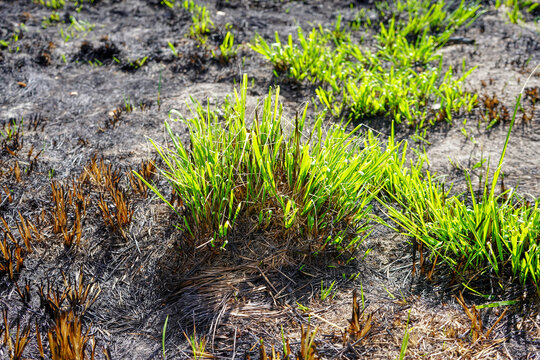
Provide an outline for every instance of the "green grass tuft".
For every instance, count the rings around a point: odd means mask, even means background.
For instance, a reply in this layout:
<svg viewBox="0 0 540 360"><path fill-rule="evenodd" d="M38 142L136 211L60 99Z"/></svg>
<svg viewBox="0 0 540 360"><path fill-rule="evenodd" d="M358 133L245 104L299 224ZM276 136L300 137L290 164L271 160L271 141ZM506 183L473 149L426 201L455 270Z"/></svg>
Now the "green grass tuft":
<svg viewBox="0 0 540 360"><path fill-rule="evenodd" d="M538 241L540 233L540 212L538 200L532 205L509 190L496 196L495 191L516 112L510 126L499 164L493 175L491 186L485 179L482 193L478 196L474 193L469 176L466 172L469 186L469 193L450 196L444 185L427 172L422 171L422 161L412 164L410 168L406 168L404 158L393 162L394 169L389 173L389 180L384 192L397 204L394 206L381 199L382 204L387 208L390 219L402 229L404 234L425 244L430 249L433 262L446 263L466 288L471 288L471 284L477 284L493 275L501 280L500 285L503 289L508 280L518 283L525 287L530 285L534 286L540 296L540 247Z"/></svg>
<svg viewBox="0 0 540 360"><path fill-rule="evenodd" d="M466 109L470 111L477 101L476 96L466 93L463 88L463 82L472 70L463 72L461 78L454 78L454 69L442 70L442 56L438 51L448 40L458 27L469 24L478 16L479 6L466 6L463 1L455 11L449 11L442 0L432 5L420 0L397 2L397 12L406 14L408 19L404 20L392 13L383 14L391 18L387 25L381 23L379 32L374 36L376 51L351 41L350 33L341 24L341 17L337 21L333 30L315 28L307 34L299 27L297 44L290 34L287 41L283 43L276 32L274 44L269 44L260 36L256 36L252 49L267 58L274 66L275 75L285 74L296 81L307 81L319 85L316 91L319 100L331 115L337 117L347 116L351 119L359 119L377 116L392 116L397 123L404 121L408 124L422 127L426 121L432 122L443 120L451 122L453 113Z"/></svg>
<svg viewBox="0 0 540 360"><path fill-rule="evenodd" d="M191 147L189 152L167 123L165 125L173 145L172 150L153 143L166 166L161 171L171 184L186 208L182 218L185 230L195 239L208 242L215 246L225 246L227 237L239 219L254 219L257 228L271 230L274 236L299 236L315 242L315 249L320 250L329 245L341 250L355 248L370 231L371 202L384 181L384 171L397 147L389 145L385 151L371 134L360 136L358 127L349 133L341 126L335 125L327 129L323 128L321 117L317 118L312 131L304 135L306 112L296 117L292 131L288 135L279 100L279 87L274 96L271 90L251 120L246 114L247 76L244 76L241 91L228 100L219 112L194 102L193 117L186 120L175 110L171 113L189 126ZM152 187L153 191L166 201L163 195Z"/></svg>

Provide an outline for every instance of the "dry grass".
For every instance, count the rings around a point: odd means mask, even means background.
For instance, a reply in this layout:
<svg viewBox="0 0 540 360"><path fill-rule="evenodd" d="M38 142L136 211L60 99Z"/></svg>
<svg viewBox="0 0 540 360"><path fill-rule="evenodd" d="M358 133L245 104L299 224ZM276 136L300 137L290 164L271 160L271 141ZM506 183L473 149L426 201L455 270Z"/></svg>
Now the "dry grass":
<svg viewBox="0 0 540 360"><path fill-rule="evenodd" d="M82 233L82 218L85 214L88 201L81 189L79 184L73 182L72 187L66 186L54 181L51 184L53 203L53 207L50 212L53 225L53 232L57 234L62 233L65 247L71 247L74 242L80 244ZM69 214L75 214L72 216Z"/></svg>
<svg viewBox="0 0 540 360"><path fill-rule="evenodd" d="M127 174L131 187L132 191L137 194L146 199L148 196L149 191L149 187L138 177L134 175L134 171L141 175L145 181L149 182L153 177L156 173L156 169L155 162L152 160L148 161L142 161L138 169L133 169L127 172Z"/></svg>
<svg viewBox="0 0 540 360"><path fill-rule="evenodd" d="M10 332L10 324L9 324L7 311L5 308L3 311L4 328L0 330L0 337L3 333L3 345L7 346L9 359L12 360L16 360L23 359L23 353L29 341L29 336L31 328L28 326L21 331L21 326L19 321L17 321L17 326L16 331L13 338Z"/></svg>
<svg viewBox="0 0 540 360"><path fill-rule="evenodd" d="M26 286L22 287L22 290L18 283L15 283L16 287L16 291L19 296L21 300L24 304L29 304L31 298L30 291L30 284L29 280L26 280L25 285Z"/></svg>
<svg viewBox="0 0 540 360"><path fill-rule="evenodd" d="M24 218L20 212L19 213L20 222L17 222L18 236L13 232L5 219L0 216L1 228L3 232L3 239L0 239L0 273L7 273L10 280L13 280L20 271L23 266L25 256L33 251L31 243L37 240L41 239L41 235L34 225ZM25 247L20 246L22 242Z"/></svg>
<svg viewBox="0 0 540 360"><path fill-rule="evenodd" d="M318 328L313 329L308 325L305 329L302 323L301 328L301 332L300 349L296 357L300 360L314 360L319 358L317 352L315 340L316 333L317 335Z"/></svg>
<svg viewBox="0 0 540 360"><path fill-rule="evenodd" d="M351 340L355 342L367 336L372 326L373 313L371 313L368 315L364 315L365 308L361 308L358 302L357 297L357 292L355 288L353 292L352 313L351 320L349 320L349 326L346 333L344 335L344 342Z"/></svg>
<svg viewBox="0 0 540 360"><path fill-rule="evenodd" d="M281 360L282 358L280 352L276 352L274 345L272 345L270 355L268 355L262 339L260 340L259 353L259 359L262 360ZM284 349L283 360L289 360L292 353L290 348L289 341L288 339L284 339L285 344L284 345Z"/></svg>
<svg viewBox="0 0 540 360"><path fill-rule="evenodd" d="M41 304L54 323L52 327L47 334L52 360L67 359L74 360L95 359L95 343L92 338L92 347L90 351L86 350L91 339L89 335L91 325L84 333L82 329L82 319L86 312L97 299L102 289L91 280L87 282L81 270L78 277L74 279L63 274L63 290L48 283L46 287L42 284L38 287ZM39 328L36 323L36 335L40 357L45 358L43 345Z"/></svg>
<svg viewBox="0 0 540 360"><path fill-rule="evenodd" d="M11 194L11 192L7 186L8 185L3 185L2 189L3 189L5 195L2 195L0 192L0 203L4 203L4 197L8 203L12 203L13 202L13 198Z"/></svg>
<svg viewBox="0 0 540 360"><path fill-rule="evenodd" d="M91 305L96 301L101 291L99 285L95 284L92 279L87 283L81 270L76 281L63 273L63 289L61 290L57 287L52 286L48 281L46 287L42 284L38 287L41 303L51 318L56 319L63 313L70 311L74 311L78 315L83 316Z"/></svg>
<svg viewBox="0 0 540 360"><path fill-rule="evenodd" d="M484 114L482 114L483 121L488 122L488 128L499 122L507 122L511 120L511 116L507 107L501 103L495 93L490 96L486 94L482 99L482 103L484 107Z"/></svg>
<svg viewBox="0 0 540 360"><path fill-rule="evenodd" d="M90 327L84 334L82 330L80 317L76 316L71 311L66 313L61 313L55 321L54 327L48 331L48 337L51 354L51 358L54 360L73 360L94 359L95 355L95 342L92 340L92 345L91 352L89 357L86 356L86 351L90 338L89 333Z"/></svg>
<svg viewBox="0 0 540 360"><path fill-rule="evenodd" d="M0 131L0 153L7 153L11 155L16 157L18 152L23 148L24 144L23 138L23 134L22 121L18 122L14 121L3 125Z"/></svg>
<svg viewBox="0 0 540 360"><path fill-rule="evenodd" d="M85 168L79 179L81 183L90 183L98 188L99 196L98 205L105 223L111 229L125 238L127 237L126 227L132 222L133 210L125 191L120 185L121 177L121 173L110 164L105 164L103 157L99 160L94 156Z"/></svg>
<svg viewBox="0 0 540 360"><path fill-rule="evenodd" d="M475 305L469 307L466 303L461 292L460 291L459 297L455 296L456 301L461 305L465 313L471 322L471 327L470 331L472 338L473 344L480 340L488 340L493 330L499 323L507 313L509 308L506 308L498 318L488 330L484 334L484 329L481 317L479 311Z"/></svg>

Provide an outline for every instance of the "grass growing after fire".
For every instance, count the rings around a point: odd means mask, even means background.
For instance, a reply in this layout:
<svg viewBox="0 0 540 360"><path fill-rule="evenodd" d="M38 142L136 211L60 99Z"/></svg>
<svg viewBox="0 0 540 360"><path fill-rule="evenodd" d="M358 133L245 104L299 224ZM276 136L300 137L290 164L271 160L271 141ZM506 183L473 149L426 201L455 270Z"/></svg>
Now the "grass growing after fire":
<svg viewBox="0 0 540 360"><path fill-rule="evenodd" d="M523 12L530 13L534 11L540 4L538 2L531 0L496 0L495 8L499 9L503 4L506 9L506 13L509 19L512 23L516 24L524 18Z"/></svg>
<svg viewBox="0 0 540 360"><path fill-rule="evenodd" d="M305 132L306 112L296 118L289 133L278 101L279 87L273 97L272 90L250 118L246 113L247 79L245 75L240 93L227 99L221 109L213 110L193 101L192 118L186 119L178 112L172 111L172 117L183 121L189 126L191 149L187 149L166 122L166 127L172 142L172 149L153 143L165 166L161 171L180 200L170 202L154 187L145 181L158 196L177 212L174 204L179 203L185 210L180 214L183 228L197 246L204 244L224 247L238 223L252 218L254 227L277 236L311 241L310 249L316 252L331 247L342 251L354 249L370 233L371 207L375 198L387 209L390 220L405 234L427 247L433 268L444 263L464 287L476 291L475 285L491 276L497 278L502 289L512 281L524 287L534 286L540 295L540 248L537 241L540 230L540 211L537 203L531 205L513 192L495 193L512 126L510 126L503 153L489 185L486 179L481 196L476 196L469 181L470 193L450 196L446 185L424 169L425 158L407 166L407 142L396 144L392 137L384 147L370 133L359 135L359 126L349 133L339 124L324 128L321 116L317 117L311 131Z"/></svg>
<svg viewBox="0 0 540 360"><path fill-rule="evenodd" d="M317 118L312 131L305 133L306 112L296 117L290 135L285 131L286 123L282 116L282 108L278 103L279 87L273 97L272 90L252 119L246 114L247 80L245 75L240 92L226 102L219 112L194 102L193 118L185 119L180 113L173 111L172 116L182 120L188 125L190 131L191 151L187 149L166 123L173 147L172 151L153 142L165 165L161 172L169 181L187 209L182 215L184 229L196 239L204 239L214 246L224 246L227 242L227 236L240 219L256 219L256 227L287 236L301 235L304 239L313 240L318 250L332 244L339 250L355 248L369 232L370 205L380 186L384 172L395 148L389 146L385 151L373 135L359 136L357 128L348 134L342 126L334 125L325 131L321 117ZM166 201L156 188L152 187L159 197Z"/></svg>
<svg viewBox="0 0 540 360"><path fill-rule="evenodd" d="M410 125L423 126L426 121L452 120L452 114L462 110L470 111L476 103L476 96L463 91L463 82L472 70L466 71L464 63L462 76L456 79L454 69L442 70L442 55L437 51L446 43L457 28L473 21L479 12L479 6L469 6L462 2L455 10L450 11L443 0L431 5L429 1L410 0L406 2L397 1L395 14L389 8L381 14L391 19L386 25L381 22L379 31L373 37L375 49L357 43L351 39L351 34L341 23L341 17L337 21L333 30L315 28L306 34L302 28L298 29L298 42L294 42L291 34L284 43L276 32L275 43L269 44L260 36L256 36L252 49L267 58L274 66L276 76L283 73L297 81L307 81L318 85L316 93L321 104L335 117L347 116L356 119L368 118L376 116L390 116L399 123L403 121Z"/></svg>
<svg viewBox="0 0 540 360"><path fill-rule="evenodd" d="M526 287L533 286L540 296L540 247L538 241L540 230L540 212L538 200L532 204L518 196L515 192L508 190L496 195L496 189L509 139L519 103L519 98L516 107L499 162L490 183L485 178L482 191L479 196L474 193L469 174L466 173L469 187L469 193L451 196L443 183L429 173L422 171L423 160L407 168L404 159L392 163L393 169L390 173L387 192L397 206L383 202L388 211L389 218L402 229L407 236L427 246L434 267L437 262L446 264L457 278L465 287L470 289L480 283L491 284L492 289L483 289L493 293L495 287L505 288L509 280ZM492 276L500 282L496 285L486 280Z"/></svg>

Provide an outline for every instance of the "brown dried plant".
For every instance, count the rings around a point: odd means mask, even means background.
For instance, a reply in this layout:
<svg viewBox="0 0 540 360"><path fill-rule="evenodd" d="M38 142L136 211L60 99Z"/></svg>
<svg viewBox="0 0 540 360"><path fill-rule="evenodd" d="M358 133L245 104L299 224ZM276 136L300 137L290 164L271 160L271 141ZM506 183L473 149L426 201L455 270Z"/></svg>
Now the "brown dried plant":
<svg viewBox="0 0 540 360"><path fill-rule="evenodd" d="M89 163L85 167L79 178L80 183L85 183L90 182L97 186L101 188L112 189L117 188L121 179L120 172L114 169L111 164L106 165L103 158L98 160L94 154Z"/></svg>
<svg viewBox="0 0 540 360"><path fill-rule="evenodd" d="M113 110L109 113L109 118L107 123L105 124L113 128L120 122L123 112L126 110L121 106L119 106Z"/></svg>
<svg viewBox="0 0 540 360"><path fill-rule="evenodd" d="M40 359L45 359L45 353L41 336L39 329L39 326L36 320L35 324L35 328L37 344L38 350L40 355Z"/></svg>
<svg viewBox="0 0 540 360"><path fill-rule="evenodd" d="M7 153L13 156L17 156L17 152L23 148L23 135L22 120L18 123L14 121L3 125L0 131L0 153Z"/></svg>
<svg viewBox="0 0 540 360"><path fill-rule="evenodd" d="M83 360L87 358L85 351L91 338L89 335L90 327L83 334L80 318L71 311L63 312L55 319L55 323L52 329L47 332L50 349L52 360ZM94 359L95 355L95 341L92 341L92 346L89 359Z"/></svg>
<svg viewBox="0 0 540 360"><path fill-rule="evenodd" d="M17 322L17 327L14 339L10 333L10 329L7 312L5 308L3 311L4 328L0 333L1 336L3 332L3 344L7 346L9 359L12 360L17 360L21 359L24 351L29 341L30 327L28 326L21 330L20 322Z"/></svg>
<svg viewBox="0 0 540 360"><path fill-rule="evenodd" d="M54 180L51 184L53 203L53 208L51 212L54 233L62 233L65 246L70 247L75 242L79 245L82 234L82 217L86 211L86 206L88 201L79 186L74 182L72 187L64 186ZM74 217L70 225L69 216L70 209L74 213Z"/></svg>
<svg viewBox="0 0 540 360"><path fill-rule="evenodd" d="M476 342L483 334L483 326L481 318L477 309L474 304L470 309L466 304L464 300L461 291L459 297L455 296L457 302L461 305L465 312L467 316L471 321L471 333L473 342Z"/></svg>
<svg viewBox="0 0 540 360"><path fill-rule="evenodd" d="M348 341L350 337L354 341L358 341L366 336L370 330L372 326L372 322L373 314L365 316L364 315L365 308L361 308L358 302L357 297L357 293L356 288L353 292L352 315L349 321L350 324L346 331L344 335L344 342Z"/></svg>
<svg viewBox="0 0 540 360"><path fill-rule="evenodd" d="M67 293L67 297L72 309L76 310L76 313L82 316L97 299L101 292L100 286L92 281L95 279L91 279L89 283L86 282L82 271L80 270L77 281L72 281L71 277L67 277L63 274L65 288Z"/></svg>
<svg viewBox="0 0 540 360"><path fill-rule="evenodd" d="M420 274L424 275L425 271L425 261L423 247L423 243L415 238L413 241L412 248L412 275L416 275L416 261L417 253L421 254L420 255Z"/></svg>
<svg viewBox="0 0 540 360"><path fill-rule="evenodd" d="M92 338L92 349L88 358L86 349L91 338L89 335L90 327L83 334L81 323L81 319L90 307L97 299L101 291L100 287L91 280L88 284L81 269L76 280L62 273L64 284L62 291L57 287L53 287L48 281L46 287L42 284L38 287L41 304L45 311L54 321L54 326L47 332L52 359L67 359L80 360L89 358L94 360L95 352L95 343ZM36 322L36 334L40 356L45 358L41 336L39 331L39 327Z"/></svg>
<svg viewBox="0 0 540 360"><path fill-rule="evenodd" d="M60 314L70 311L74 312L78 316L83 316L90 307L97 299L102 289L91 279L89 283L86 282L82 270L79 273L77 280L74 281L71 277L67 276L63 273L64 286L62 290L57 287L53 287L48 281L46 287L42 284L38 287L41 303L50 317L54 319L58 318Z"/></svg>
<svg viewBox="0 0 540 360"><path fill-rule="evenodd" d="M29 175L33 171L35 166L36 166L38 157L42 154L43 150L43 149L38 152L36 153L38 154L33 155L34 150L34 146L32 144L27 154L27 161L29 162L29 166L26 169L26 174Z"/></svg>
<svg viewBox="0 0 540 360"><path fill-rule="evenodd" d="M534 106L539 99L540 101L540 87L536 87L532 88L526 88L525 91L525 97L531 100L531 101Z"/></svg>
<svg viewBox="0 0 540 360"><path fill-rule="evenodd" d="M120 189L114 189L109 192L109 194L112 199L112 206L110 206L104 198L102 194L100 194L100 198L97 206L100 208L103 218L107 226L108 226L125 238L127 235L125 229L126 225L131 223L133 214L133 210L128 202L124 191Z"/></svg>
<svg viewBox="0 0 540 360"><path fill-rule="evenodd" d="M2 226L3 237L0 241L0 273L7 273L10 280L15 279L15 274L19 273L23 265L26 254L32 251L31 241L41 238L41 236L33 224L32 226L19 212L20 222L17 222L17 226L19 231L19 237L25 245L25 249L22 248L20 244L22 242L17 239L4 218L0 216L0 222Z"/></svg>
<svg viewBox="0 0 540 360"><path fill-rule="evenodd" d="M482 114L483 119L491 124L497 123L501 121L501 120L505 122L510 120L510 114L506 106L502 105L494 93L491 97L486 94L483 99L483 103L485 110L485 114Z"/></svg>
<svg viewBox="0 0 540 360"><path fill-rule="evenodd" d="M31 300L30 289L30 284L29 280L26 280L25 285L22 289L20 288L18 283L15 283L16 287L16 291L20 297L22 302L25 304L29 304L30 300Z"/></svg>
<svg viewBox="0 0 540 360"><path fill-rule="evenodd" d="M459 297L455 296L456 301L461 305L465 313L471 322L471 334L473 343L478 341L482 339L488 339L495 327L502 319L506 314L509 308L506 308L492 326L484 334L483 324L478 310L476 306L472 305L471 307L467 306L463 297L462 292L460 292Z"/></svg>
<svg viewBox="0 0 540 360"><path fill-rule="evenodd" d="M149 189L139 177L133 173L136 172L143 177L146 181L150 181L156 172L156 167L154 161L150 160L151 161L142 161L140 165L139 169L132 169L129 171L127 173L133 192L138 194L144 198L147 198Z"/></svg>
<svg viewBox="0 0 540 360"><path fill-rule="evenodd" d="M16 223L19 233L20 238L22 239L28 252L31 253L32 251L31 242L38 241L42 240L42 235L37 229L35 225L23 217L19 211L19 217L20 221Z"/></svg>
<svg viewBox="0 0 540 360"><path fill-rule="evenodd" d="M318 358L315 341L315 337L318 330L317 326L313 331L309 325L305 329L302 323L301 328L301 338L300 349L296 356L300 360L314 360Z"/></svg>
<svg viewBox="0 0 540 360"><path fill-rule="evenodd" d="M87 197L82 188L82 183L75 180L71 183L71 187L68 192L69 205L78 205L82 215L86 215L86 208L89 202Z"/></svg>
<svg viewBox="0 0 540 360"><path fill-rule="evenodd" d="M10 280L12 280L15 278L15 274L18 273L23 264L24 260L24 256L22 251L20 247L15 243L15 247L11 246L7 243L7 238L4 234L4 237L2 241L0 241L0 251L2 254L2 259L0 259L0 273L7 273Z"/></svg>
<svg viewBox="0 0 540 360"><path fill-rule="evenodd" d="M6 198L9 203L11 203L13 202L13 198L9 189L5 184L3 187L3 188ZM0 202L2 202L2 197L0 193Z"/></svg>
<svg viewBox="0 0 540 360"><path fill-rule="evenodd" d="M269 356L267 353L264 344L263 339L260 339L259 354L261 355L258 357L262 360L281 360L281 355L280 353L275 351L274 345L272 345L271 352ZM290 349L289 340L287 339L284 344L284 351L283 360L289 360L290 358L291 351Z"/></svg>
<svg viewBox="0 0 540 360"><path fill-rule="evenodd" d="M13 173L13 177L14 175L16 181L20 183L22 181L21 176L21 172L20 168L19 161L15 161L15 163L11 171Z"/></svg>
<svg viewBox="0 0 540 360"><path fill-rule="evenodd" d="M118 170L113 169L112 165L106 165L103 159L97 160L94 156L84 170L80 178L80 182L90 182L100 190L100 197L98 202L98 206L101 211L105 224L125 238L127 236L125 227L131 223L133 214L133 209L132 209L125 192L120 185L121 176Z"/></svg>
<svg viewBox="0 0 540 360"><path fill-rule="evenodd" d="M46 288L43 283L38 286L39 293L41 306L44 308L46 313L53 319L57 318L60 314L66 310L64 306L64 302L67 297L67 292L65 288L62 292L56 286L56 288L52 286L48 281Z"/></svg>

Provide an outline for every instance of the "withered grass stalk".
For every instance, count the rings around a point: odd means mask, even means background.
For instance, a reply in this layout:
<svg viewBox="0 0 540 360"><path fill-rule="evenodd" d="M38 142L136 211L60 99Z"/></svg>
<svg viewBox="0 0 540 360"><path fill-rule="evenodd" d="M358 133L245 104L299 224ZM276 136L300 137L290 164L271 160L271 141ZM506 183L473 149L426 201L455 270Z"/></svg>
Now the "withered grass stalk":
<svg viewBox="0 0 540 360"><path fill-rule="evenodd" d="M353 341L357 341L362 338L366 336L370 330L372 326L372 322L373 314L365 316L364 315L365 308L361 309L357 299L357 293L356 288L353 292L352 315L349 321L350 324L344 337L344 340L347 341L350 336Z"/></svg>
<svg viewBox="0 0 540 360"><path fill-rule="evenodd" d="M24 144L23 137L23 133L22 120L18 123L15 121L6 123L0 131L0 153L4 152L9 154L13 156L17 156L17 152L22 149Z"/></svg>
<svg viewBox="0 0 540 360"><path fill-rule="evenodd" d="M84 169L79 179L81 183L85 183L89 181L101 188L110 189L118 187L120 180L121 176L119 171L114 169L111 164L105 164L103 157L98 161L94 155L88 165Z"/></svg>
<svg viewBox="0 0 540 360"><path fill-rule="evenodd" d="M101 288L91 280L87 283L81 270L76 281L62 273L64 287L62 291L57 287L53 287L48 281L46 287L42 284L38 287L41 303L50 317L54 319L58 318L60 314L69 310L74 312L78 316L83 316L96 300L101 292Z"/></svg>
<svg viewBox="0 0 540 360"><path fill-rule="evenodd" d="M17 322L17 327L14 340L12 337L9 330L10 328L6 309L3 310L4 330L3 328L4 335L4 339L3 343L7 346L8 350L9 360L18 360L23 359L23 353L29 341L29 336L31 328L28 326L21 331L21 327L20 322Z"/></svg>
<svg viewBox="0 0 540 360"><path fill-rule="evenodd" d="M9 203L12 203L13 201L13 199L11 193L9 189L5 184L3 187L3 189ZM0 203L2 199L2 198L0 193Z"/></svg>
<svg viewBox="0 0 540 360"><path fill-rule="evenodd" d="M131 185L132 191L147 199L149 189L140 178L135 175L134 172L135 171L141 175L145 181L150 181L156 172L155 162L152 160L148 161L142 161L138 169L133 169L127 173L128 178Z"/></svg>
<svg viewBox="0 0 540 360"><path fill-rule="evenodd" d="M301 346L299 351L297 355L298 359L303 360L314 360L319 358L317 354L316 346L315 342L315 338L318 328L313 329L308 325L305 329L303 323L301 326Z"/></svg>
<svg viewBox="0 0 540 360"><path fill-rule="evenodd" d="M127 234L124 228L132 222L133 210L127 200L126 194L122 189L117 188L112 190L108 193L112 199L113 206L111 208L101 193L98 204L105 222L107 226L117 232L125 238Z"/></svg>
<svg viewBox="0 0 540 360"><path fill-rule="evenodd" d="M274 345L272 345L271 350L270 357L267 353L264 344L263 340L261 338L260 342L259 351L259 358L262 360L281 360L281 354L275 350ZM286 343L284 350L283 360L288 360L290 359L290 355L291 353L288 339L287 338Z"/></svg>
<svg viewBox="0 0 540 360"><path fill-rule="evenodd" d="M79 184L73 183L73 187L64 186L54 180L51 184L53 202L54 206L51 212L53 225L53 233L62 233L65 246L70 247L75 242L79 245L82 234L82 216L86 211L86 205L88 201L82 192ZM69 217L68 213L70 208L74 213L74 218L71 225L68 222Z"/></svg>
<svg viewBox="0 0 540 360"><path fill-rule="evenodd" d="M459 296L455 296L456 301L460 304L464 311L467 316L471 322L471 334L473 343L483 339L487 340L494 329L500 322L507 312L508 312L509 308L506 308L501 314L491 327L484 333L483 325L479 311L479 310L474 304L470 307L466 304L461 291L460 291Z"/></svg>
<svg viewBox="0 0 540 360"><path fill-rule="evenodd" d="M90 279L90 283L86 283L83 272L80 270L77 281L73 282L71 278L67 277L63 273L64 280L64 284L67 294L67 299L71 305L72 309L76 309L78 314L83 315L97 299L101 292L101 289L99 285L93 282L94 279Z"/></svg>
<svg viewBox="0 0 540 360"><path fill-rule="evenodd" d="M18 283L15 283L16 287L16 290L21 299L21 300L24 304L28 304L29 303L31 298L30 291L30 284L29 280L26 280L25 285L22 289L20 288Z"/></svg>
<svg viewBox="0 0 540 360"><path fill-rule="evenodd" d="M32 251L32 247L31 242L42 237L41 236L34 225L30 224L19 212L20 222L17 222L17 226L19 233L19 237L25 245L25 249L20 245L21 241L16 238L5 219L0 216L0 220L3 232L3 238L0 242L0 273L7 273L10 280L13 280L16 274L20 272L24 262L24 256Z"/></svg>
<svg viewBox="0 0 540 360"><path fill-rule="evenodd" d="M51 358L54 360L64 360L68 359L73 360L81 360L86 359L85 352L90 338L89 333L90 327L84 334L81 325L81 321L79 317L74 315L72 311L61 313L55 321L55 324L52 329L47 332L51 354ZM93 341L91 352L90 359L94 359L95 355L95 342Z"/></svg>
<svg viewBox="0 0 540 360"><path fill-rule="evenodd" d="M105 224L125 238L128 236L124 228L132 222L133 211L127 197L126 193L120 185L121 176L119 171L113 168L111 164L105 164L103 157L98 161L94 156L84 170L79 179L81 183L89 182L98 187L100 193L99 196L98 206L101 211ZM108 195L108 202L103 194Z"/></svg>

